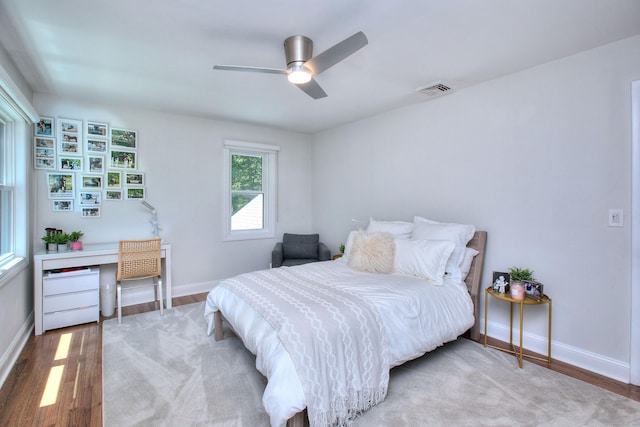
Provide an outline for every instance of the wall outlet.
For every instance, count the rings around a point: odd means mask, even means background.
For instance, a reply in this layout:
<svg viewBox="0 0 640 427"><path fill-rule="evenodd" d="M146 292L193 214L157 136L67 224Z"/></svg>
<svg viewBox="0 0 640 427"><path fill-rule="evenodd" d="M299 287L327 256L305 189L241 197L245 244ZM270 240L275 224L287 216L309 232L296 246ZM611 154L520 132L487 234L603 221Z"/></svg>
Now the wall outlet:
<svg viewBox="0 0 640 427"><path fill-rule="evenodd" d="M608 226L613 227L623 227L623 210L621 209L609 209L608 222Z"/></svg>

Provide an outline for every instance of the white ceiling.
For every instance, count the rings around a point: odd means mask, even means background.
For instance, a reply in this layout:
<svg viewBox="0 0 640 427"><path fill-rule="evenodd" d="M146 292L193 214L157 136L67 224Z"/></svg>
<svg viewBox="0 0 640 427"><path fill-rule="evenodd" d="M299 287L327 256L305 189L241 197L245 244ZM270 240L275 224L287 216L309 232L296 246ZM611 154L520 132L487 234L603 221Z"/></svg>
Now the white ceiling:
<svg viewBox="0 0 640 427"><path fill-rule="evenodd" d="M312 0L55 0L0 0L0 41L35 92L50 93L98 102L118 103L190 115L248 122L301 132L312 133L401 106L429 99L414 90L441 79L462 88L640 33L640 0ZM313 39L315 55L358 31L364 31L370 44L315 78L329 96L315 101L279 75L213 71L213 64L249 65L284 69L283 39L291 35L305 35Z"/></svg>

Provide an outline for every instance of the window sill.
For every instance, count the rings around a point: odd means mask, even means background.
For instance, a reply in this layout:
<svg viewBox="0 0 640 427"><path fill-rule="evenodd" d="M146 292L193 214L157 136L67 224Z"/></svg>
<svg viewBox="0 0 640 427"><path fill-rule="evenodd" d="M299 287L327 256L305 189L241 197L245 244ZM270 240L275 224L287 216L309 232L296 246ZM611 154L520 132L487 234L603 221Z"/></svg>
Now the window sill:
<svg viewBox="0 0 640 427"><path fill-rule="evenodd" d="M26 258L22 257L16 257L0 267L0 289L12 279L20 272L27 267L28 264Z"/></svg>

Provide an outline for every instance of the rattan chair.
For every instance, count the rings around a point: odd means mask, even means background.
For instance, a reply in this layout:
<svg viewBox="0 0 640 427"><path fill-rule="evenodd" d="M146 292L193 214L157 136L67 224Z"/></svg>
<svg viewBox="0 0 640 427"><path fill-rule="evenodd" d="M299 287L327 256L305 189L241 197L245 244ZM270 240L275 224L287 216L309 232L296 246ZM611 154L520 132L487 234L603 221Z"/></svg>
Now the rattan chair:
<svg viewBox="0 0 640 427"><path fill-rule="evenodd" d="M157 238L146 240L119 240L118 263L116 278L117 285L116 292L118 323L121 323L122 313L122 288L129 289L150 286L154 286L155 297L154 301L159 299L160 307L160 314L163 315L163 298L161 260L161 239ZM153 283L138 280L152 278ZM122 283L126 281L137 281L130 283Z"/></svg>

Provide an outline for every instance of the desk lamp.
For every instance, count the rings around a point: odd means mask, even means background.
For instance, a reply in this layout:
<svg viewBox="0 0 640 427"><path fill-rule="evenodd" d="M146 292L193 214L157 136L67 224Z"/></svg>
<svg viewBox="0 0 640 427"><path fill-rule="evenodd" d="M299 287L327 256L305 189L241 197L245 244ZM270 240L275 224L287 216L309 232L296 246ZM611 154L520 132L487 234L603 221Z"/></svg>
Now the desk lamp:
<svg viewBox="0 0 640 427"><path fill-rule="evenodd" d="M153 227L153 233L154 237L159 238L159 230L157 218L157 209L145 201L143 201L145 200L141 201L142 205L146 207L151 213L152 214L152 218L150 221Z"/></svg>

